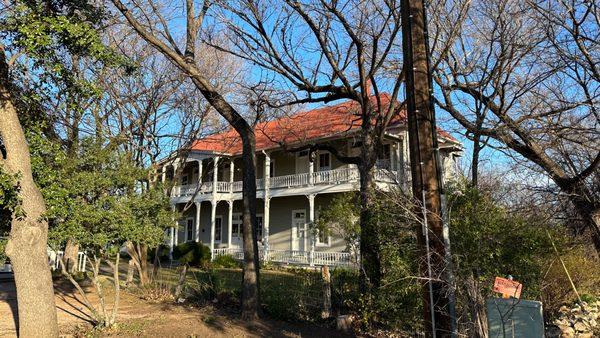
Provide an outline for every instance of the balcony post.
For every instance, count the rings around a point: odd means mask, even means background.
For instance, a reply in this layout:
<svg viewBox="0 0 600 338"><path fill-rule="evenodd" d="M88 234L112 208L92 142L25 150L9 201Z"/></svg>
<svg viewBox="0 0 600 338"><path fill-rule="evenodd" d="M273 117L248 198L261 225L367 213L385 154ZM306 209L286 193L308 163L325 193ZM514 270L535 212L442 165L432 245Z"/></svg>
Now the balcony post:
<svg viewBox="0 0 600 338"><path fill-rule="evenodd" d="M228 217L227 246L229 248L231 248L232 242L232 230L233 212L233 208L234 200L228 200Z"/></svg>
<svg viewBox="0 0 600 338"><path fill-rule="evenodd" d="M219 158L220 157L216 156L213 161L214 161L213 174L213 184L212 189L213 195L213 199L214 201L217 192L217 188L218 172L218 166Z"/></svg>
<svg viewBox="0 0 600 338"><path fill-rule="evenodd" d="M312 158L312 154L309 154L309 159L308 164L309 162L309 166L308 170L309 174L308 181L309 179L309 185L311 185L311 187L314 183L313 172L314 174L314 163Z"/></svg>
<svg viewBox="0 0 600 338"><path fill-rule="evenodd" d="M201 206L201 202L195 202L196 209L196 213L195 226L196 226L195 231L195 240L196 242L200 242L200 226Z"/></svg>
<svg viewBox="0 0 600 338"><path fill-rule="evenodd" d="M176 181L179 186L181 184L180 177L177 177L177 171L180 165L177 159L172 165L173 167L173 180L175 183Z"/></svg>
<svg viewBox="0 0 600 338"><path fill-rule="evenodd" d="M230 193L233 193L234 171L234 161L232 157L230 160L229 173L230 191Z"/></svg>
<svg viewBox="0 0 600 338"><path fill-rule="evenodd" d="M314 255L316 240L315 236L311 228L314 226L315 216L314 210L314 206L315 194L310 194L308 195L307 195L309 202L309 227L308 227L310 231L310 243L309 262L310 266L314 266Z"/></svg>
<svg viewBox="0 0 600 338"><path fill-rule="evenodd" d="M197 181L198 185L198 189L200 189L202 185L202 181L203 167L203 161L204 160L200 159L198 161L199 168L198 166L198 177Z"/></svg>
<svg viewBox="0 0 600 338"><path fill-rule="evenodd" d="M262 151L265 156L264 173L264 179L265 199L267 193L270 186L270 167L271 163L270 154L266 152Z"/></svg>

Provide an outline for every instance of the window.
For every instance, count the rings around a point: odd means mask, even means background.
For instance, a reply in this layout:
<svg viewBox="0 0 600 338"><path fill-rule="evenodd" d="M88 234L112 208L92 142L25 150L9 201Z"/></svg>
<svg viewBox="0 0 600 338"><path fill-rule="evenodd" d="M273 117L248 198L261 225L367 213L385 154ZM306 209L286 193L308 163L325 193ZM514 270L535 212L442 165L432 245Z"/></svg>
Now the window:
<svg viewBox="0 0 600 338"><path fill-rule="evenodd" d="M215 242L221 242L222 224L222 217L219 217L215 218Z"/></svg>
<svg viewBox="0 0 600 338"><path fill-rule="evenodd" d="M186 236L186 241L191 241L194 239L193 235L194 219L190 218L188 219L187 220L186 228L186 232L187 238Z"/></svg>
<svg viewBox="0 0 600 338"><path fill-rule="evenodd" d="M330 154L328 153L320 153L319 156L319 171L322 171L331 170Z"/></svg>
<svg viewBox="0 0 600 338"><path fill-rule="evenodd" d="M187 174L186 174L181 177L181 185L187 185L189 183L189 179Z"/></svg>

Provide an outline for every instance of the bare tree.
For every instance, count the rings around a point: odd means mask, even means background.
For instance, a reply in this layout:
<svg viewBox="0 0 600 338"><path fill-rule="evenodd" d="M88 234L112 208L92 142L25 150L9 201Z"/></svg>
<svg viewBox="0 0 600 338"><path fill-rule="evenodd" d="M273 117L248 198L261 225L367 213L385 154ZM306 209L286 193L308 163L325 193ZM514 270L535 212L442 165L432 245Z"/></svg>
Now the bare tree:
<svg viewBox="0 0 600 338"><path fill-rule="evenodd" d="M197 65L206 55L197 54L198 40L198 34L203 28L204 18L211 5L211 1L201 1L185 0L184 17L172 21L171 15L182 8L173 4L150 1L136 2L138 1L125 2L118 0L111 1L125 18L130 26L147 42L159 51L186 75L210 104L236 131L242 139L243 183L243 243L244 257L242 299L242 317L247 320L252 320L258 317L260 308L259 295L259 270L257 236L256 231L257 226L256 215L256 168L255 137L253 123L246 120L240 112L228 100L202 71ZM173 21L183 22L185 29L184 43L181 47L172 33Z"/></svg>
<svg viewBox="0 0 600 338"><path fill-rule="evenodd" d="M600 96L600 81L598 70L600 62L599 8L594 1L545 1L527 0L517 1L495 0L471 2L467 17L459 26L460 33L449 39L451 47L440 59L443 63L436 69L435 80L441 91L437 103L452 115L459 124L473 134L488 138L490 145L503 150L515 160L550 178L554 185L548 188L556 190L571 201L580 219L591 232L596 249L600 252L600 197L596 187L600 157L598 100ZM487 115L469 114L478 108L485 109ZM435 27L448 26L442 22Z"/></svg>
<svg viewBox="0 0 600 338"><path fill-rule="evenodd" d="M401 87L403 75L398 59L400 54L400 10L398 1L356 1L338 2L316 1L285 1L281 2L244 0L223 2L216 12L218 24L215 29L205 36L206 41L215 47L233 54L255 65L265 73L263 84L274 91L274 95L265 98L269 106L276 108L309 103L326 103L346 98L355 102L352 111L361 127L359 138L362 142L360 154L349 154L325 143L317 143L299 139L309 151L327 150L344 163L357 165L360 173L361 209L361 287L364 292L371 286L378 287L381 279L376 226L371 213L375 186L373 169L378 157L382 152L384 131L400 109L400 103L396 99ZM284 144L283 140L275 140L291 151L293 146ZM215 37L227 36L226 42Z"/></svg>

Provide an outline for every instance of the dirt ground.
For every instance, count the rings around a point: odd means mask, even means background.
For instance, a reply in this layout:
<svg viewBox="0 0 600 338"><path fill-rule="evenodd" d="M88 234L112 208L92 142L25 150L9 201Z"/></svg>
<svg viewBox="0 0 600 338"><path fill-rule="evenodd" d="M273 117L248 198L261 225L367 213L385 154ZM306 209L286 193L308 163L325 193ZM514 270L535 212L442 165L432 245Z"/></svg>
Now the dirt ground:
<svg viewBox="0 0 600 338"><path fill-rule="evenodd" d="M121 292L121 303L118 314L119 327L113 331L94 332L89 324L90 318L77 293L68 283L55 282L56 303L61 336L68 337L90 336L131 337L315 337L347 337L338 331L324 327L266 320L255 323L247 323L235 318L235 315L224 313L210 306L201 308L174 304L170 302L151 303L125 291ZM16 293L13 280L0 280L0 337L16 337L17 310ZM92 288L87 288L91 302L97 303L98 299Z"/></svg>

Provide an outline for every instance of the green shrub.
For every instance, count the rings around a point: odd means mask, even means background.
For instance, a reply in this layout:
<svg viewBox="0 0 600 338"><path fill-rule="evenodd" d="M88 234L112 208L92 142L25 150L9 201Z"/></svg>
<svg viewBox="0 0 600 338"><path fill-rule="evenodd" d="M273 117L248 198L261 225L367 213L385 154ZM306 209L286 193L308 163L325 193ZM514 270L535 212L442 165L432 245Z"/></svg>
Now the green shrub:
<svg viewBox="0 0 600 338"><path fill-rule="evenodd" d="M160 261L167 261L169 257L169 246L164 244L160 244L157 249L155 249L149 250L148 259L150 262L154 262L156 253L158 252L158 257Z"/></svg>
<svg viewBox="0 0 600 338"><path fill-rule="evenodd" d="M187 264L191 266L205 268L209 265L211 258L210 248L200 243L196 242L187 242L177 245L173 250L173 258L178 261L182 264Z"/></svg>
<svg viewBox="0 0 600 338"><path fill-rule="evenodd" d="M218 268L237 268L241 267L241 266L240 262L236 261L234 257L230 255L222 255L215 258L212 263L213 267Z"/></svg>

